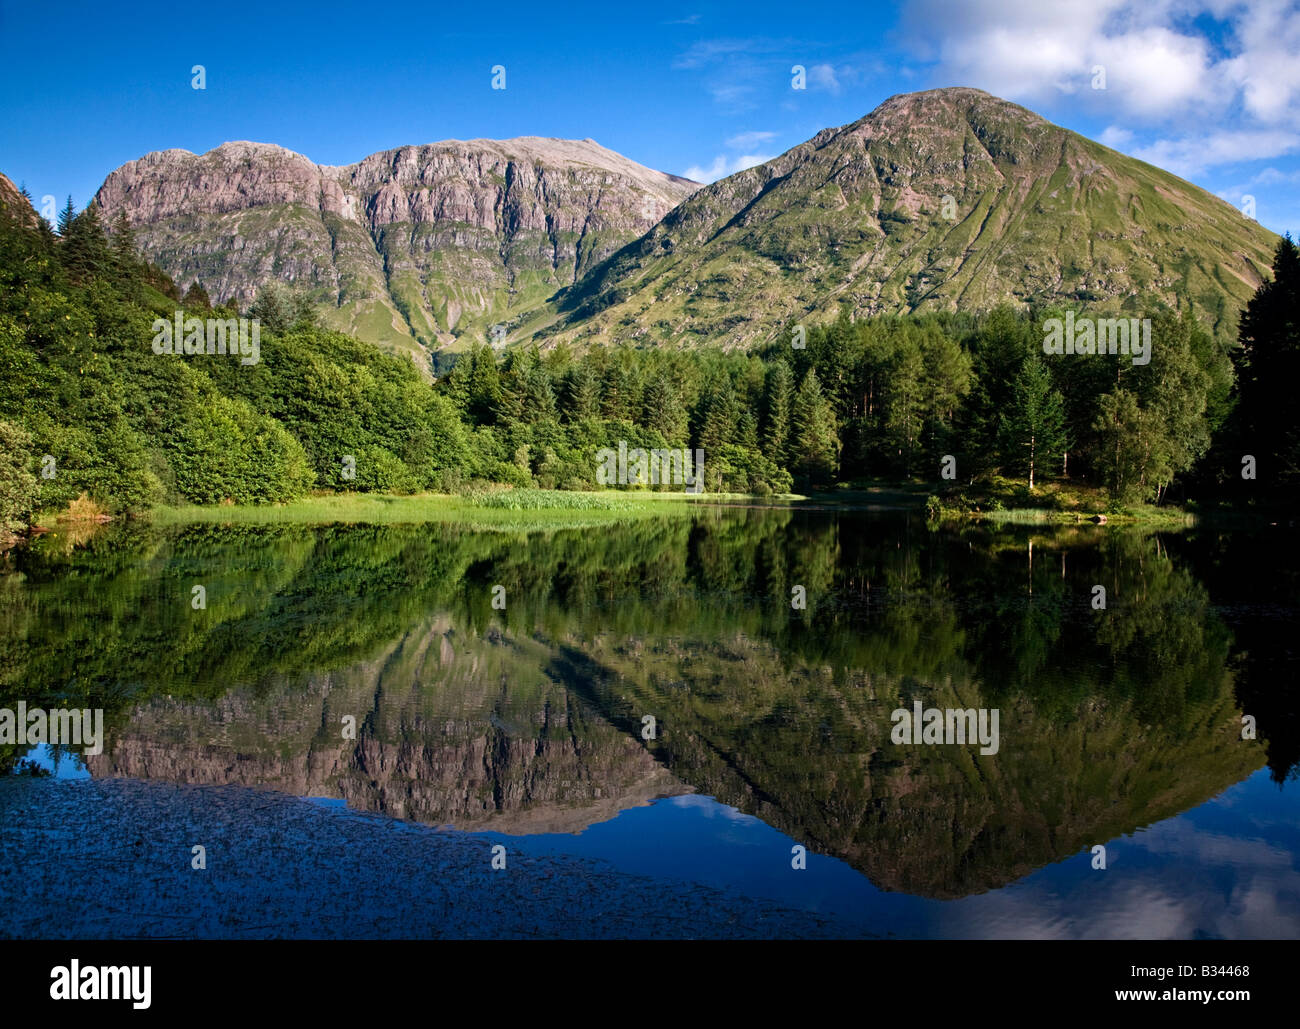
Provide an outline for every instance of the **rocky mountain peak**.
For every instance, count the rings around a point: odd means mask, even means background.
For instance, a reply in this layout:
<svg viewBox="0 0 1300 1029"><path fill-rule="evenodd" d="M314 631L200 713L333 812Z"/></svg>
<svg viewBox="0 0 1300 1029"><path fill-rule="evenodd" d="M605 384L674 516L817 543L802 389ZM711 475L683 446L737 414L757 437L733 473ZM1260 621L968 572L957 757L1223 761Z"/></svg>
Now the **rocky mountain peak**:
<svg viewBox="0 0 1300 1029"><path fill-rule="evenodd" d="M699 186L685 179L646 168L592 141L523 137L509 140L448 140L381 151L348 166L317 165L306 156L273 144L231 140L201 155L175 149L150 153L110 173L95 200L110 219L124 210L144 251L183 287L198 280L216 302L250 303L266 280L288 281L310 292L326 324L411 356L426 368L430 350L482 341L493 324L509 326L653 225Z"/></svg>

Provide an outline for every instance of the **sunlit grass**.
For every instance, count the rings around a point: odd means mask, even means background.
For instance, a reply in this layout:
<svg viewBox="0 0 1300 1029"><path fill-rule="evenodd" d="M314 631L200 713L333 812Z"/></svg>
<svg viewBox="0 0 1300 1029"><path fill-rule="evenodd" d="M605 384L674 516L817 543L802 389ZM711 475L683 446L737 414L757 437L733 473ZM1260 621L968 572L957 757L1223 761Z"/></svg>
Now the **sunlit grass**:
<svg viewBox="0 0 1300 1029"><path fill-rule="evenodd" d="M1081 483L1048 480L1037 484L1031 493L1024 481L992 474L969 486L932 498L927 507L939 517L976 519L996 524L1074 524L1104 517L1105 522L1163 528L1181 528L1197 524L1196 516L1176 506L1157 506L1145 503L1116 504L1104 489Z"/></svg>
<svg viewBox="0 0 1300 1029"><path fill-rule="evenodd" d="M482 529L572 528L617 523L635 519L685 514L691 510L684 494L556 491L521 489L496 491L477 497L437 494L402 496L351 493L314 496L300 501L280 505L159 506L149 515L156 523L166 525L202 523L229 524L377 524L455 523Z"/></svg>

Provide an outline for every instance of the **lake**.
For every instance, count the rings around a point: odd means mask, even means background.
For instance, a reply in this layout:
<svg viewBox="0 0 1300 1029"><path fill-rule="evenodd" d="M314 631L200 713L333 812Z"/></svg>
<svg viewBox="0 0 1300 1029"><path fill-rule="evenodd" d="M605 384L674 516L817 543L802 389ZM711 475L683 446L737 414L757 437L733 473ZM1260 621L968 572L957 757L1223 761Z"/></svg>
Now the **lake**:
<svg viewBox="0 0 1300 1029"><path fill-rule="evenodd" d="M50 535L0 558L0 708L103 709L103 752L85 757L77 746L1 743L0 936L704 936L1238 938L1300 936L1300 721L1293 659L1300 604L1300 553L1288 528L1157 533L1106 525L936 528L914 513L702 507L686 515L594 529L517 533L471 531L453 526L110 526L96 532Z"/></svg>

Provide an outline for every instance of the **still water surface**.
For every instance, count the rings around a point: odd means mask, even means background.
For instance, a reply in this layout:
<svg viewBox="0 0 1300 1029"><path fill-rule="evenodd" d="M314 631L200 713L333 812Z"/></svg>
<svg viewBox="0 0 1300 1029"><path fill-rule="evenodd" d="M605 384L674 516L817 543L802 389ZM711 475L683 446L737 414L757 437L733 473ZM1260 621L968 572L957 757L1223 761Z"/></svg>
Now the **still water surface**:
<svg viewBox="0 0 1300 1029"><path fill-rule="evenodd" d="M1152 534L1109 527L935 530L911 514L701 508L694 516L618 527L525 534L471 532L452 527L115 527L83 540L49 538L0 560L0 706L103 707L107 740L98 757L0 744L0 768L29 759L62 777L248 787L314 800L325 811L361 812L463 832L521 853L593 861L661 883L666 905L682 883L708 887L821 917L854 936L1293 937L1300 935L1300 739L1294 678L1300 556L1290 532ZM999 711L997 748L895 743L892 712L922 707ZM134 935L126 914L96 931ZM1243 714L1255 719L1256 739L1242 739ZM192 607L194 585L206 588L206 609ZM806 868L792 868L794 846L806 848ZM806 593L806 608L791 607L794 586Z"/></svg>

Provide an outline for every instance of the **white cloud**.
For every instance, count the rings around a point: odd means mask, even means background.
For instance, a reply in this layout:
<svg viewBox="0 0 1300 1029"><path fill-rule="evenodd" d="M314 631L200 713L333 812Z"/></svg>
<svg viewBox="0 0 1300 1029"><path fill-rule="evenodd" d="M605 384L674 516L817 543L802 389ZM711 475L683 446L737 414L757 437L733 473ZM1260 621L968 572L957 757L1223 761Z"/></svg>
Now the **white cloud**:
<svg viewBox="0 0 1300 1029"><path fill-rule="evenodd" d="M1190 135L1176 139L1158 139L1149 145L1133 148L1129 152L1132 156L1185 177L1196 175L1210 168L1281 156L1300 149L1300 132L1280 130L1232 130Z"/></svg>
<svg viewBox="0 0 1300 1029"><path fill-rule="evenodd" d="M1300 903L1292 872L1293 857L1285 835L1247 836L1245 823L1235 822L1236 836L1201 829L1185 814L1107 844L1109 872L1084 871L1064 881L1045 869L1012 887L961 899L943 911L939 928L944 936L966 938L1187 939L1201 932L1226 938L1294 938ZM1087 868L1086 850L1066 859ZM1221 804L1219 797L1205 808Z"/></svg>
<svg viewBox="0 0 1300 1029"><path fill-rule="evenodd" d="M1287 173L1271 166L1262 170L1253 177L1248 185L1276 185L1293 183L1300 184L1300 170Z"/></svg>
<svg viewBox="0 0 1300 1029"><path fill-rule="evenodd" d="M1252 116L1264 121L1297 120L1300 99L1300 13L1296 5L1285 0L1256 0L1248 4L1207 4L1217 16L1233 18L1234 32L1242 51L1223 62L1226 78L1241 91L1245 110Z"/></svg>
<svg viewBox="0 0 1300 1029"><path fill-rule="evenodd" d="M1024 5L1021 0L973 0L956 8L942 0L912 0L904 14L904 37L912 53L933 65L933 77L947 83L969 85L1030 104L1069 98L1072 107L1110 120L1101 141L1185 176L1226 164L1266 159L1294 152L1300 123L1300 4L1289 0L1063 0L1047 5ZM1104 68L1105 89L1094 88L1097 66Z"/></svg>
<svg viewBox="0 0 1300 1029"><path fill-rule="evenodd" d="M769 131L748 131L733 136L726 140L726 146L731 149L750 149L770 141L776 137L776 133Z"/></svg>
<svg viewBox="0 0 1300 1029"><path fill-rule="evenodd" d="M822 63L811 66L807 71L807 82L810 87L824 89L834 94L839 94L841 87L835 70L830 64Z"/></svg>
<svg viewBox="0 0 1300 1029"><path fill-rule="evenodd" d="M748 54L761 47L759 41L744 39L715 39L698 41L686 49L672 64L673 69L694 69L703 67L721 60Z"/></svg>
<svg viewBox="0 0 1300 1029"><path fill-rule="evenodd" d="M683 50L672 62L672 68L681 71L694 71L702 74L704 87L719 106L727 111L738 112L757 106L753 97L765 83L770 85L772 77L769 64L773 55L790 48L788 43L762 38L720 38L698 41Z"/></svg>
<svg viewBox="0 0 1300 1029"><path fill-rule="evenodd" d="M919 56L936 63L945 80L981 87L998 95L1031 101L1049 99L1064 94L1112 106L1116 113L1154 122L1167 118L1188 120L1240 106L1250 117L1268 122L1296 122L1300 85L1300 7L1287 0L1064 0L1048 5L1025 5L1019 0L978 0L955 8L942 0L914 0L905 14L910 48ZM1226 26L1219 49L1192 21L1202 14ZM1105 67L1106 89L1092 90L1095 66Z"/></svg>
<svg viewBox="0 0 1300 1029"><path fill-rule="evenodd" d="M1106 68L1106 90L1117 94L1129 113L1145 118L1176 112L1188 104L1217 103L1206 40L1183 36L1164 28L1150 28L1116 37L1107 37L1093 42L1091 63L1086 69L1090 89L1093 66Z"/></svg>
<svg viewBox="0 0 1300 1029"><path fill-rule="evenodd" d="M772 160L775 155L748 154L729 158L725 155L719 155L707 166L693 165L681 174L697 182L710 183L730 175Z"/></svg>
<svg viewBox="0 0 1300 1029"><path fill-rule="evenodd" d="M1115 150L1123 150L1134 139L1134 134L1131 130L1118 126L1112 125L1105 128L1097 139L1101 144Z"/></svg>
<svg viewBox="0 0 1300 1029"><path fill-rule="evenodd" d="M1100 98L1120 104L1125 113L1148 117L1165 115L1193 103L1217 102L1216 80L1206 38L1174 29L1174 12L1167 4L1132 3L1127 0L1067 0L1049 5L1025 5L1016 0L980 0L955 11L939 0L918 0L909 11L914 49L931 55L950 79L986 89L998 95L1039 101L1063 94L1089 94L1097 65L1106 69L1106 87Z"/></svg>
<svg viewBox="0 0 1300 1029"><path fill-rule="evenodd" d="M712 82L706 87L715 101L726 107L738 107L754 92L754 87L743 83L727 82Z"/></svg>

